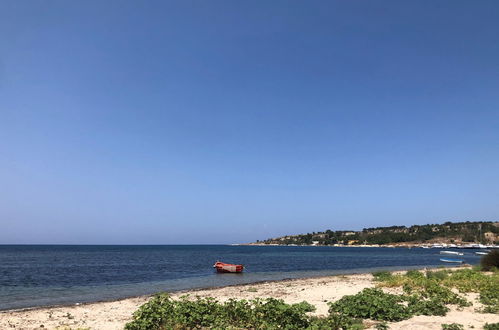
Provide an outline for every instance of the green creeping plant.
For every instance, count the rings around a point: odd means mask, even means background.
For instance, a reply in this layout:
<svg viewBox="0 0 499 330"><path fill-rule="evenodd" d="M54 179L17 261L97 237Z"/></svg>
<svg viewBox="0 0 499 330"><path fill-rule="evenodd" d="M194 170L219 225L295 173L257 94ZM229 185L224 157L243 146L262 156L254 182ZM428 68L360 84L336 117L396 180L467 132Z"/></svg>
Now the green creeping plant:
<svg viewBox="0 0 499 330"><path fill-rule="evenodd" d="M315 307L306 302L294 304L286 304L283 300L271 298L264 299L242 300L231 299L223 303L211 298L202 298L190 299L187 295L177 300L172 299L168 294L159 294L143 305L135 312L133 321L124 326L126 330L201 329L199 328L220 329L277 329L296 330L300 329L319 330L325 329L338 330L359 330L364 328L361 320L337 313L332 313L327 317L319 317L311 316L307 313L315 311Z"/></svg>
<svg viewBox="0 0 499 330"><path fill-rule="evenodd" d="M294 304L287 304L282 300L272 298L248 300L240 300L230 299L222 304L213 298L197 298L192 300L186 295L175 301L167 294L159 294L143 305L135 312L133 321L124 326L128 330L181 329L210 328L215 329L238 328L270 329L279 328L292 330L309 328L319 321L306 314L315 310L314 306L305 302Z"/></svg>
<svg viewBox="0 0 499 330"><path fill-rule="evenodd" d="M389 328L389 326L384 322L380 323L379 323L375 325L375 328L378 330L388 330Z"/></svg>
<svg viewBox="0 0 499 330"><path fill-rule="evenodd" d="M411 315L410 310L403 303L403 296L385 293L381 289L373 288L366 288L358 294L344 297L333 303L329 303L329 313L340 313L355 318L391 321L400 321L409 318Z"/></svg>
<svg viewBox="0 0 499 330"><path fill-rule="evenodd" d="M456 323L452 323L450 324L442 324L442 330L464 330L464 326L460 324Z"/></svg>
<svg viewBox="0 0 499 330"><path fill-rule="evenodd" d="M393 275L388 271L379 271L372 274L374 278L375 281L386 281L392 278Z"/></svg>
<svg viewBox="0 0 499 330"><path fill-rule="evenodd" d="M462 292L477 292L484 307L482 312L495 313L499 312L499 272L485 273L470 268L454 271L443 270L424 274L418 271L410 271L403 275L393 275L387 272L378 272L373 275L378 286L402 287L404 293L399 295L386 293L379 288L367 288L355 295L346 296L333 303L329 303L329 315L325 317L316 317L308 314L316 309L307 302L288 304L282 300L273 298L246 300L231 299L222 303L213 298L205 298L184 296L179 299L173 299L167 294L157 294L135 312L132 321L125 326L125 330L197 329L201 328L220 329L311 329L354 330L363 328L362 320L367 319L396 322L410 318L416 315L445 315L449 310L447 305L453 304L462 307L471 305L468 301L451 289L456 289ZM486 330L499 330L497 324L490 324ZM379 329L386 329L386 322L375 325Z"/></svg>

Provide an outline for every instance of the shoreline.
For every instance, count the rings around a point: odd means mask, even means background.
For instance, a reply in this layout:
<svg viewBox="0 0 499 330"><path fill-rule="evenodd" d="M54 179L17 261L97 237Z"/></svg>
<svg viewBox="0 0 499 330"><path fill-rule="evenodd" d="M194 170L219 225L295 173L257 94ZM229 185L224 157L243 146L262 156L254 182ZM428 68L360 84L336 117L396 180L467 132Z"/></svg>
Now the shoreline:
<svg viewBox="0 0 499 330"><path fill-rule="evenodd" d="M230 244L230 246L252 246L287 247L324 247L347 248L393 248L420 249L418 248L427 249L435 249L470 250L474 250L499 249L499 245L489 245L480 247L476 246L466 245L450 245L446 244L442 245L434 246L428 244L420 243L406 243L384 244L353 244L349 245L341 244L326 245L322 244L281 244L267 243L269 244L261 243L241 243L239 244Z"/></svg>
<svg viewBox="0 0 499 330"><path fill-rule="evenodd" d="M310 280L340 276L366 275L370 275L374 272L385 270L393 273L404 272L410 270L418 270L422 271L428 269L450 269L448 270L460 269L474 266L467 264L463 264L460 266L431 265L427 266L397 266L379 267L367 269L357 269L345 270L345 272L332 273L327 275L317 275L298 277L293 277L271 280L261 280L252 282L232 284L212 286L204 286L200 287L167 291L169 290L159 291L148 294L133 295L112 299L102 299L89 301L69 303L51 304L25 307L8 309L0 309L0 318L3 313L16 312L23 312L44 309L72 307L104 303L110 303L133 299L148 299L159 293L167 292L172 295L180 295L186 293L194 293L200 291L211 290L215 290L227 288L238 287L285 282L289 282L299 280ZM235 274L226 274L226 276L232 276ZM331 270L332 272L337 270Z"/></svg>
<svg viewBox="0 0 499 330"><path fill-rule="evenodd" d="M326 315L328 310L327 302L335 301L346 295L356 294L366 288L375 287L376 283L372 281L372 273L356 273L302 278L293 278L271 281L206 288L169 292L174 299L186 294L195 297L212 297L222 302L230 298L243 299L249 299L271 297L284 300L288 303L307 301L317 308L315 315ZM21 309L0 311L0 328L33 329L54 329L58 328L69 329L74 328L114 330L123 328L126 323L131 321L133 312L140 306L148 301L154 295L144 295L108 301L93 302L67 305L43 306ZM440 329L440 323L453 323L443 321L456 316L460 311L451 310L450 315L443 317L437 317L417 316L418 320L424 324L421 328L432 328L428 322L438 324L434 329ZM499 322L499 315L491 314L474 314L473 310L468 310L471 324L478 324L480 318L486 317L487 321ZM428 269L436 269L440 267L419 267L411 269L423 270ZM462 267L444 267L450 270L469 268L470 266ZM404 268L391 273L403 273L410 268ZM472 294L468 298L475 301L477 297ZM402 327L391 327L391 329L410 329ZM397 323L406 324L408 320ZM392 291L395 289L386 289Z"/></svg>

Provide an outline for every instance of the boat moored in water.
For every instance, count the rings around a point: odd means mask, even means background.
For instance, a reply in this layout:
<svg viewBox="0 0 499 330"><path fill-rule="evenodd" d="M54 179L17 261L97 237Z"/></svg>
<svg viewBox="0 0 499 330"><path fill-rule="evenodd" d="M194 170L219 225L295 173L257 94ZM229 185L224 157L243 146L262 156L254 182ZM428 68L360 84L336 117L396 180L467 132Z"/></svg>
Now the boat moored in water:
<svg viewBox="0 0 499 330"><path fill-rule="evenodd" d="M441 257L440 261L448 263L463 263L463 260L458 259L442 258Z"/></svg>
<svg viewBox="0 0 499 330"><path fill-rule="evenodd" d="M464 255L464 253L455 251L440 251L440 254L455 255L460 255L460 256Z"/></svg>
<svg viewBox="0 0 499 330"><path fill-rule="evenodd" d="M241 264L230 264L217 261L214 265L213 267L215 268L217 272L222 273L241 273L245 267Z"/></svg>

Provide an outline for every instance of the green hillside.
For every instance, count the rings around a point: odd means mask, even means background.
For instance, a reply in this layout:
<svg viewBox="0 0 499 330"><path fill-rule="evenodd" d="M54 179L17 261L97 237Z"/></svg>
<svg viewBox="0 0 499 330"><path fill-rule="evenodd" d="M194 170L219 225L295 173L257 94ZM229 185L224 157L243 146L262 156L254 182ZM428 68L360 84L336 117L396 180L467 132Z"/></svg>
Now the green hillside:
<svg viewBox="0 0 499 330"><path fill-rule="evenodd" d="M378 244L382 245L387 244L410 243L440 242L451 243L470 243L499 244L499 222L471 222L448 222L441 224L413 225L409 227L401 226L366 228L361 231L337 231L327 230L323 232L318 232L296 235L292 235L269 239L261 241L257 241L258 244L271 244L288 245L292 244L301 245L322 245L345 244L355 245L364 244Z"/></svg>

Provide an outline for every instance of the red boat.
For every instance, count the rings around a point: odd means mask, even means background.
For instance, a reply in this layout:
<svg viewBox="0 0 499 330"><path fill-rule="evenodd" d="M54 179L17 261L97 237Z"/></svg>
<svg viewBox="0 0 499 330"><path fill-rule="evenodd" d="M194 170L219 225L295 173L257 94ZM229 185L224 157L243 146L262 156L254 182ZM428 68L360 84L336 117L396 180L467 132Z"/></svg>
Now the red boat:
<svg viewBox="0 0 499 330"><path fill-rule="evenodd" d="M243 271L244 267L245 266L238 264L240 265L224 263L217 261L214 265L213 267L220 273L240 273Z"/></svg>

